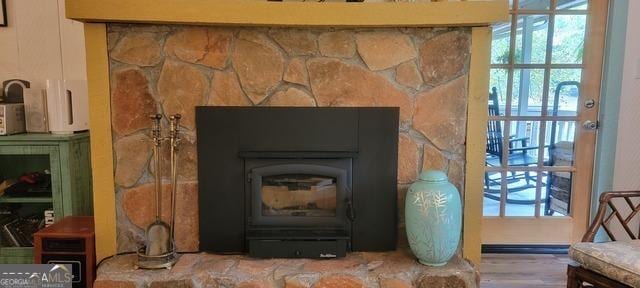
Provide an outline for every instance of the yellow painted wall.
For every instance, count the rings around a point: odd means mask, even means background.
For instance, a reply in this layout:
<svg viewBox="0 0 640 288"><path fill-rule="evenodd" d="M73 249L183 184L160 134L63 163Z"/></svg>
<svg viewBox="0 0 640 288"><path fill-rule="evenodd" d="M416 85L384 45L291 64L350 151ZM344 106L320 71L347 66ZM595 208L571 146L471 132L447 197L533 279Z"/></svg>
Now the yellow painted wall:
<svg viewBox="0 0 640 288"><path fill-rule="evenodd" d="M98 261L116 253L117 249L116 234L116 221L114 173L111 120L109 81L109 72L107 52L106 24L88 23L84 26L85 32L87 69L90 111L91 153L94 211L96 235L96 251Z"/></svg>

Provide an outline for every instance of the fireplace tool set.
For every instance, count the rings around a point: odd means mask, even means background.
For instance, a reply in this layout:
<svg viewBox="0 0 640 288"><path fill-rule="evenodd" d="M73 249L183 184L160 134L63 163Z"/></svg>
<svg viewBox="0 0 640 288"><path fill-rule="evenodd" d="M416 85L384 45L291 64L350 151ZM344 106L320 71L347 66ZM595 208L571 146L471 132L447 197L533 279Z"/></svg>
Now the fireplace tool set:
<svg viewBox="0 0 640 288"><path fill-rule="evenodd" d="M138 260L137 267L145 269L158 269L165 268L170 269L177 260L178 256L175 245L175 226L177 183L177 155L180 139L178 134L180 114L173 115L169 117L169 133L168 137L162 137L161 126L162 114L156 114L150 116L152 123L151 135L153 143L153 152L155 183L155 192L154 196L155 204L155 219L147 228L145 232L145 245L137 250ZM168 141L170 146L171 200L171 217L169 223L165 223L161 218L162 214L162 187L161 180L162 176L161 163L161 149L164 141Z"/></svg>

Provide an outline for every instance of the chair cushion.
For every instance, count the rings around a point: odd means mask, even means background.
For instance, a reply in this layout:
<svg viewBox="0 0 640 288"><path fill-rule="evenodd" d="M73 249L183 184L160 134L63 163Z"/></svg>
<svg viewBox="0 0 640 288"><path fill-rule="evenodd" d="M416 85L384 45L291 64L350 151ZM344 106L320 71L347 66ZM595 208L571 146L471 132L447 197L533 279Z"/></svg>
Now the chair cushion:
<svg viewBox="0 0 640 288"><path fill-rule="evenodd" d="M640 240L631 240L629 241L618 241L599 243L577 243L571 246L569 253L571 259L579 263L584 268L595 272L633 287L640 287Z"/></svg>

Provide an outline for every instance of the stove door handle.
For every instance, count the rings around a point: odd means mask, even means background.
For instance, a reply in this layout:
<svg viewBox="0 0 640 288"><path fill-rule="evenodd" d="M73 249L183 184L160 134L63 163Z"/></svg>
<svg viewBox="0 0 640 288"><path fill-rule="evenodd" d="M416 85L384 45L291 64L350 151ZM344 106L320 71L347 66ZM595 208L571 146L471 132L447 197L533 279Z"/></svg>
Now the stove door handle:
<svg viewBox="0 0 640 288"><path fill-rule="evenodd" d="M346 215L348 219L352 222L354 221L356 216L352 202L350 198L347 198L346 201Z"/></svg>

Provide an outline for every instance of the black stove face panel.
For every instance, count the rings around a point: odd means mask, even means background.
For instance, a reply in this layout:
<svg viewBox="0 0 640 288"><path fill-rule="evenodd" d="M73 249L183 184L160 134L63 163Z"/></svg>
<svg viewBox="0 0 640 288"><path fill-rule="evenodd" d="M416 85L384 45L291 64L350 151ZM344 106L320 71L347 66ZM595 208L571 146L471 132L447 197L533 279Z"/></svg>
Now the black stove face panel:
<svg viewBox="0 0 640 288"><path fill-rule="evenodd" d="M200 234L200 250L217 252L247 252L254 257L291 257L324 258L344 256L347 251L381 251L394 250L396 245L397 201L396 175L397 171L398 108L388 108L207 107L196 107L198 159Z"/></svg>

